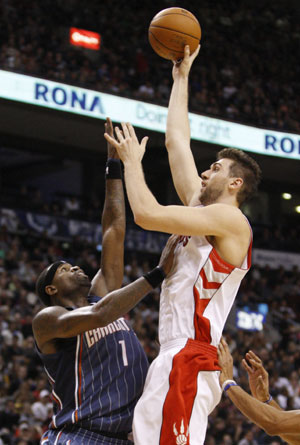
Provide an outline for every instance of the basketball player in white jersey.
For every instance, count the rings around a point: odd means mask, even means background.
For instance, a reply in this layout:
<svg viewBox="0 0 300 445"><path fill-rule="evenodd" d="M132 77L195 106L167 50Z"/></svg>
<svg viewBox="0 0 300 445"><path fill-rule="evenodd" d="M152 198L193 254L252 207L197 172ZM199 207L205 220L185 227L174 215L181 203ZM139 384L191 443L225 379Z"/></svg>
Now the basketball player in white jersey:
<svg viewBox="0 0 300 445"><path fill-rule="evenodd" d="M242 279L250 268L252 235L248 221L239 209L242 202L256 190L260 177L260 169L256 162L242 151L234 149L224 149L218 155L217 160L199 177L190 148L190 133L188 115L188 78L190 67L198 52L190 56L187 46L182 64L174 64L173 73L174 83L170 100L167 123L166 144L175 187L184 206L161 206L146 185L141 162L145 149L147 137L139 143L131 124L122 124L122 130L116 129L117 141L106 133L105 138L115 146L125 167L125 178L127 193L136 223L145 229L181 235L181 241L176 248L173 269L163 284L161 294L159 328L160 353L150 366L143 394L135 407L133 428L135 445L188 445L200 445L204 442L209 414L219 402L221 396L217 350L225 322L233 303Z"/></svg>

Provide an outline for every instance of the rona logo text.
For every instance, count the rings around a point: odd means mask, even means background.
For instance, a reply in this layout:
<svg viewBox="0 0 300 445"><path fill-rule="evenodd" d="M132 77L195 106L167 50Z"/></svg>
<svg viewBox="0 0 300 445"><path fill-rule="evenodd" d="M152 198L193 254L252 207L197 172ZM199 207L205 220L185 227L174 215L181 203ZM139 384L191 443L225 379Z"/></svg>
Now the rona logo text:
<svg viewBox="0 0 300 445"><path fill-rule="evenodd" d="M39 102L54 104L62 108L66 107L68 108L84 110L88 112L93 112L99 114L105 114L104 108L100 96L91 91L83 92L85 91L78 91L69 87L64 88L63 86L51 87L45 84L41 83L35 83L35 99Z"/></svg>

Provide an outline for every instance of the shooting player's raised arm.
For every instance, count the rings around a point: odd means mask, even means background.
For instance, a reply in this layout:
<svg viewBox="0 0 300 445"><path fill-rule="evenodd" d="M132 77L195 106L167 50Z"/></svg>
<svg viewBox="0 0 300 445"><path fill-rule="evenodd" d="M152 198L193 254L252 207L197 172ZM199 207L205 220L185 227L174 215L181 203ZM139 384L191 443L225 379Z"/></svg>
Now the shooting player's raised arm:
<svg viewBox="0 0 300 445"><path fill-rule="evenodd" d="M188 77L191 66L199 51L199 47L190 57L189 47L186 45L184 58L180 63L174 61L173 72L173 79L174 81L171 93L168 110L166 137L166 143L173 180L178 196L185 205L190 205L196 192L200 190L201 186L201 178L199 177L190 146L190 127L188 115Z"/></svg>

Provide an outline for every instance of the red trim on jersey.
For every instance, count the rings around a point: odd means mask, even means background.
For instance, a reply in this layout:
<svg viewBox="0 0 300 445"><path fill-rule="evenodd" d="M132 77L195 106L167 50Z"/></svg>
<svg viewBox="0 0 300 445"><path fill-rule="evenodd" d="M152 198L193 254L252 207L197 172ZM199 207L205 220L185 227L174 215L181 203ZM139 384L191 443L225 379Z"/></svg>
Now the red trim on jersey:
<svg viewBox="0 0 300 445"><path fill-rule="evenodd" d="M228 274L236 267L232 265L221 258L215 248L213 248L209 255L209 257L212 263L214 271L223 273Z"/></svg>
<svg viewBox="0 0 300 445"><path fill-rule="evenodd" d="M197 288L194 286L193 290L194 296L195 306L194 317L195 339L201 341L206 342L209 344L211 343L210 326L210 321L207 317L203 317L203 313L210 301L210 299L201 299Z"/></svg>
<svg viewBox="0 0 300 445"><path fill-rule="evenodd" d="M197 391L197 378L199 371L211 371L220 370L218 363L217 350L214 346L201 342L189 339L184 347L174 357L169 379L169 389L163 407L162 425L159 444L163 445L176 443L177 435L184 434L186 438L186 445L190 444L188 428ZM180 432L183 426L184 432Z"/></svg>
<svg viewBox="0 0 300 445"><path fill-rule="evenodd" d="M248 249L247 260L247 268L250 269L252 261L252 251L253 237L251 237L251 241Z"/></svg>
<svg viewBox="0 0 300 445"><path fill-rule="evenodd" d="M200 272L200 275L202 279L204 289L218 289L221 285L221 283L219 282L212 282L208 281L203 267Z"/></svg>

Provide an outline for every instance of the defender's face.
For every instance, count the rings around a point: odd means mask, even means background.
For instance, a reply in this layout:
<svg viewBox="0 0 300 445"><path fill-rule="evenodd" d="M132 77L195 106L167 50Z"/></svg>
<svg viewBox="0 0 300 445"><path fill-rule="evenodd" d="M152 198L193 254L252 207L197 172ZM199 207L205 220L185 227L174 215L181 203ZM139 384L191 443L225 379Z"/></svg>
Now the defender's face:
<svg viewBox="0 0 300 445"><path fill-rule="evenodd" d="M203 205L207 205L216 202L221 195L226 192L228 186L230 181L229 170L232 160L224 158L218 161L213 163L208 170L204 171L201 175L202 183L199 199Z"/></svg>
<svg viewBox="0 0 300 445"><path fill-rule="evenodd" d="M54 286L58 289L58 291L64 295L70 295L81 287L90 287L91 283L89 277L77 266L73 266L68 263L64 263L59 266L55 274L52 284Z"/></svg>

